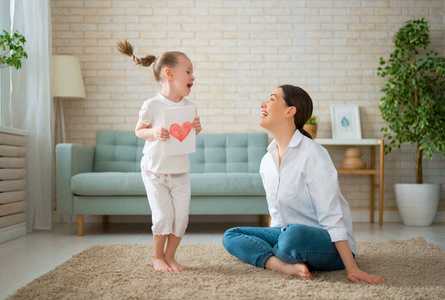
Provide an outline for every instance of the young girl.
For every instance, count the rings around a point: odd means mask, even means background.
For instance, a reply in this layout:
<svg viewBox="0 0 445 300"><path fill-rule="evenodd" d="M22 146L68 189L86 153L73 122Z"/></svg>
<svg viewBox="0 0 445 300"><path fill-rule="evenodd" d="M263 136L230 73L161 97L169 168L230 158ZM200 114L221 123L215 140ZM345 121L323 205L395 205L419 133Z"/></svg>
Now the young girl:
<svg viewBox="0 0 445 300"><path fill-rule="evenodd" d="M143 58L138 58L133 55L133 46L125 40L117 45L119 51L131 57L137 64L147 67L153 64L153 71L155 79L161 84L161 91L154 97L145 101L139 113L139 119L135 128L135 132L138 137L146 140L141 161L141 172L152 214L152 228L154 244L153 266L156 271L168 272L173 271L181 271L186 269L175 260L174 255L188 224L188 217L190 198L190 182L188 174L189 168L189 162L188 155L165 156L162 143L170 138L169 131L163 127L164 110L168 108L189 106L194 104L183 97L189 96L194 80L192 63L183 52L166 52L157 57L150 55ZM191 123L197 134L202 130L198 116Z"/></svg>
<svg viewBox="0 0 445 300"><path fill-rule="evenodd" d="M372 284L381 284L385 279L361 271L355 263L356 248L350 212L348 204L342 195L338 184L337 173L328 153L323 147L314 141L310 135L302 128L312 113L312 99L302 88L284 84L272 92L266 101L261 104L261 116L259 124L270 132L274 138L261 162L260 171L272 220L270 228L261 227L257 228L242 227L229 229L223 237L223 243L228 252L242 260L255 266L281 272L285 274L298 276L308 279L313 278L309 270L333 270L346 269L347 279L353 282L363 281Z"/></svg>

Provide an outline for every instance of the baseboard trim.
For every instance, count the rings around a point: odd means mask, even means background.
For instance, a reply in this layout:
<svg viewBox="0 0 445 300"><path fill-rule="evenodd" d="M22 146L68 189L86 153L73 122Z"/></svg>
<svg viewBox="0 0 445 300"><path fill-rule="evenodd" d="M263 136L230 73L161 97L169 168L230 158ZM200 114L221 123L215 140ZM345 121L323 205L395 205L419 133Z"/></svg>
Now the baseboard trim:
<svg viewBox="0 0 445 300"><path fill-rule="evenodd" d="M189 223L229 223L234 222L257 223L259 220L258 216L254 215L198 215L196 216L190 216ZM111 215L109 218L109 223L150 223L151 219L150 215L116 215L118 216ZM369 210L352 210L351 213L352 221L358 223L366 223L370 222L370 215ZM383 223L398 223L402 222L399 212L396 210L388 210L383 212ZM77 223L77 217L75 216L64 215L62 216L54 212L53 219L54 223ZM102 223L102 216L85 215L84 223ZM445 223L445 211L438 211L434 219L434 223ZM378 223L379 217L379 213L376 209L374 218L374 222Z"/></svg>
<svg viewBox="0 0 445 300"><path fill-rule="evenodd" d="M365 223L370 222L370 215L369 210L352 210L351 215L353 222L361 223ZM383 223L401 223L402 221L400 214L397 210L389 210L383 212ZM445 223L445 211L438 211L433 222L436 223ZM379 218L379 213L377 209L374 216L374 222L378 222Z"/></svg>
<svg viewBox="0 0 445 300"><path fill-rule="evenodd" d="M259 215L193 215L189 217L189 223L234 223L238 222L255 223L259 222ZM108 223L151 223L151 215L110 215L108 219ZM64 216L54 213L53 218L53 223L69 223L67 224L77 223L77 216L63 215ZM85 223L102 223L102 216L92 215L85 215L84 220Z"/></svg>
<svg viewBox="0 0 445 300"><path fill-rule="evenodd" d="M0 244L4 243L22 236L26 235L26 222L22 222L24 223L21 223L10 226L0 229Z"/></svg>

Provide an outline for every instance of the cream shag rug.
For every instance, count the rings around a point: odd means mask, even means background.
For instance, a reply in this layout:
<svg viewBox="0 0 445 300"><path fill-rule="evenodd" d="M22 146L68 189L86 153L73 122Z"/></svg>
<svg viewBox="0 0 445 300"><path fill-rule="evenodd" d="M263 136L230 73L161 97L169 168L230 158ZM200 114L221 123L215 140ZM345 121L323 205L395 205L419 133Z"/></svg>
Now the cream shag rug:
<svg viewBox="0 0 445 300"><path fill-rule="evenodd" d="M187 267L187 271L167 273L154 272L151 265L152 245L140 244L120 244L93 246L74 256L64 263L20 289L8 299L200 299L432 299L445 299L445 250L438 246L429 244L421 237L409 240L382 242L358 242L357 264L364 270L380 275L388 280L385 285L373 286L364 283L354 284L347 281L345 271L323 272L313 272L314 279L309 281L267 270L256 268L240 261L226 252L222 245L194 244L182 244L177 251L177 260Z"/></svg>

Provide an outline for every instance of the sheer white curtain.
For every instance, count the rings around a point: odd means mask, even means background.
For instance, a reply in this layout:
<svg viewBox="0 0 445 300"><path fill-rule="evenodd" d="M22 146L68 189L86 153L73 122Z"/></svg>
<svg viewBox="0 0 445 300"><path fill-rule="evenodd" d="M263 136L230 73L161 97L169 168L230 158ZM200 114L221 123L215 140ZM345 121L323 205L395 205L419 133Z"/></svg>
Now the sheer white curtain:
<svg viewBox="0 0 445 300"><path fill-rule="evenodd" d="M24 129L29 131L27 150L27 231L34 229L51 229L52 220L53 176L53 148L54 119L50 86L51 54L51 21L49 0L16 1L10 0L11 32L19 31L26 39L25 50L28 55L28 59L23 61L22 69L16 70L11 68L10 113L12 127Z"/></svg>

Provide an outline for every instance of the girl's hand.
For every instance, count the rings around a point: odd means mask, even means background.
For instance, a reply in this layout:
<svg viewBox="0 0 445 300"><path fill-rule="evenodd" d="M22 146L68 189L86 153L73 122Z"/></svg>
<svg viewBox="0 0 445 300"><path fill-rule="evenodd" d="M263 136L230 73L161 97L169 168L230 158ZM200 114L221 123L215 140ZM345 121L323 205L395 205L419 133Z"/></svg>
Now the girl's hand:
<svg viewBox="0 0 445 300"><path fill-rule="evenodd" d="M193 123L192 122L192 127L196 130L196 134L198 134L202 131L201 122L200 124L200 119L199 117L195 117Z"/></svg>
<svg viewBox="0 0 445 300"><path fill-rule="evenodd" d="M385 279L381 277L376 275L372 275L360 270L361 269L356 269L348 273L347 278L350 281L354 283L359 283L357 282L363 281L373 285L383 284L386 280Z"/></svg>
<svg viewBox="0 0 445 300"><path fill-rule="evenodd" d="M156 128L155 129L153 135L154 139L161 140L159 141L164 141L170 138L170 136L169 131L161 126L160 126Z"/></svg>

